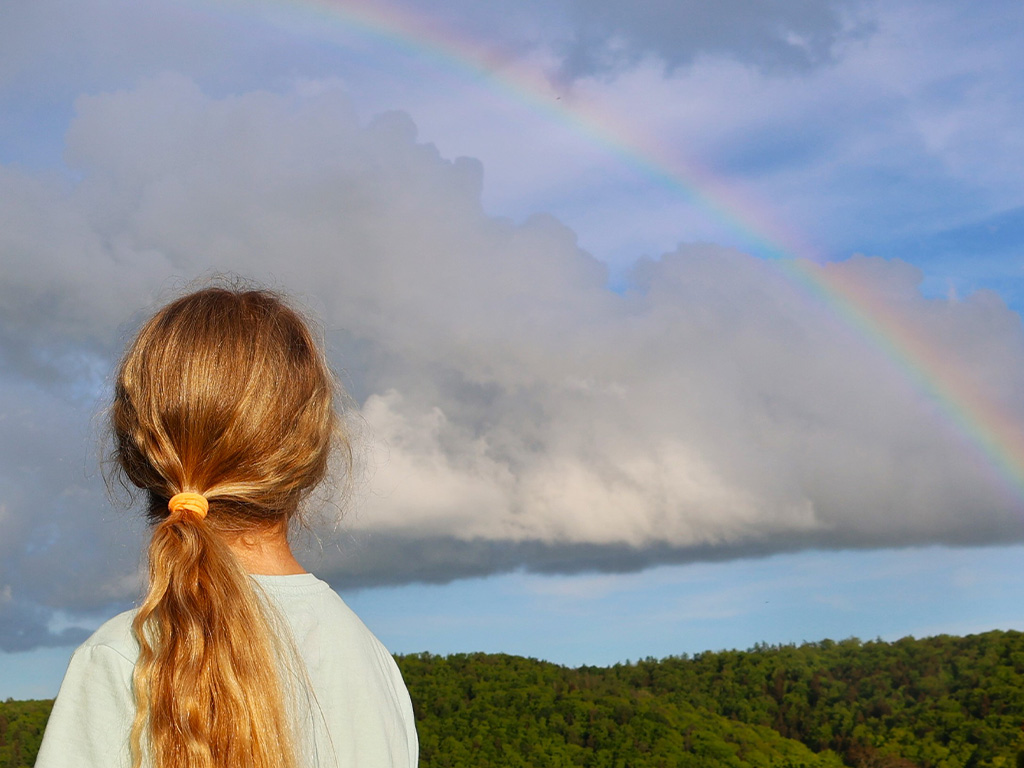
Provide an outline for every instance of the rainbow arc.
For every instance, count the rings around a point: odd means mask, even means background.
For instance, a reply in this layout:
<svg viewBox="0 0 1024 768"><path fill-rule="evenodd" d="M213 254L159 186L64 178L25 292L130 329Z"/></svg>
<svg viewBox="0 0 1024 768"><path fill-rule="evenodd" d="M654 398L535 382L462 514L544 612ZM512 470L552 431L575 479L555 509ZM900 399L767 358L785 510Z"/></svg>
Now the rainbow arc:
<svg viewBox="0 0 1024 768"><path fill-rule="evenodd" d="M699 164L649 148L619 121L587 105L559 99L548 80L539 73L517 67L486 46L436 25L431 20L368 0L272 0L273 7L287 7L427 59L503 93L537 113L555 120L621 159L653 181L704 210L763 255L767 255L785 276L803 288L889 360L917 391L929 397L957 433L992 465L1020 503L1024 501L1024 438L1019 423L980 391L971 378L944 359L942 352L900 318L898 312L864 286L822 267L822 258L796 234Z"/></svg>

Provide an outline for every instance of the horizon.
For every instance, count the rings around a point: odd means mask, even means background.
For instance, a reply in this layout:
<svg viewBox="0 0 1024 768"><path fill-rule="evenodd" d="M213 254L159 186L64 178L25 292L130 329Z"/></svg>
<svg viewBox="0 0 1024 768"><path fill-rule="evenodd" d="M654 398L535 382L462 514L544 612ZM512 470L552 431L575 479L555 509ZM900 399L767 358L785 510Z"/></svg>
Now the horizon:
<svg viewBox="0 0 1024 768"><path fill-rule="evenodd" d="M620 666L635 666L650 662L659 663L671 660L693 660L707 654L728 653L732 652L745 653L771 652L784 649L792 648L854 645L858 647L876 644L892 646L907 640L915 641L926 641L942 638L969 639L993 633L1022 633L1022 629L992 629L972 631L961 634L945 632L916 636L911 634L889 637L862 638L853 635L840 638L825 637L817 640L758 642L742 647L707 648L699 651L673 653L657 656L642 656L595 663L558 661L527 654L504 651L476 651L462 650L439 653L430 650L398 652L392 654L399 657L413 657L420 656L446 658L477 655L494 656L512 656L575 670L589 668L608 669ZM52 700L57 695L28 695L31 690L41 690L39 681L35 681L32 686L23 688L25 696L0 696L0 701ZM45 674L52 674L52 664L48 659L45 663Z"/></svg>
<svg viewBox="0 0 1024 768"><path fill-rule="evenodd" d="M756 645L781 646L847 640L895 642L906 637L922 639L944 635L964 637L992 631L1024 631L1024 622L1001 615L1003 606L1024 597L1024 575L1011 568L1024 554L1024 548L925 548L875 551L867 559L857 552L784 554L743 561L736 573L729 563L664 566L617 580L593 573L551 579L521 572L451 584L355 590L341 595L393 654L508 653L575 668L583 665L605 667L637 660L733 650L752 650ZM72 647L0 655L0 699L47 699L55 696ZM893 570L903 573L901 611L893 616L890 604L862 599L863 582L891 582ZM605 635L602 643L588 637L599 613L609 610L629 624ZM567 613L583 623L554 644L550 639L554 627L565 634ZM630 640L635 628L646 623L653 639L645 643ZM836 579L828 588L807 592L806 583L820 583L827 573ZM666 620L668 600L681 616ZM813 578L796 578L792 569L809 570ZM665 621L658 637L650 624ZM789 630L790 621L800 625L802 634ZM812 621L805 616L809 607L815 609ZM526 621L518 630L511 619ZM748 589L736 595L737 583ZM935 585L949 589L937 595Z"/></svg>

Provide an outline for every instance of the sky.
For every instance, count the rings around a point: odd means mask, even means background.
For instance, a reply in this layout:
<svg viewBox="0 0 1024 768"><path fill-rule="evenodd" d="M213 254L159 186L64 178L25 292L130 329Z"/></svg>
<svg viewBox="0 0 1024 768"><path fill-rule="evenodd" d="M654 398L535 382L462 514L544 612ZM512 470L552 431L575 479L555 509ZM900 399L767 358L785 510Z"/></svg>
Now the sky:
<svg viewBox="0 0 1024 768"><path fill-rule="evenodd" d="M528 0L502 5L461 0L13 0L0 13L0 699L54 696L71 650L104 620L138 599L145 526L131 504L103 483L104 419L112 368L135 327L162 302L225 273L282 291L320 321L330 359L352 397L348 417L360 459L348 495L325 490L296 540L304 564L334 586L394 652L510 652L579 666L773 643L1024 629L1024 260L1023 9L1019 4L849 0L679 0Z"/></svg>

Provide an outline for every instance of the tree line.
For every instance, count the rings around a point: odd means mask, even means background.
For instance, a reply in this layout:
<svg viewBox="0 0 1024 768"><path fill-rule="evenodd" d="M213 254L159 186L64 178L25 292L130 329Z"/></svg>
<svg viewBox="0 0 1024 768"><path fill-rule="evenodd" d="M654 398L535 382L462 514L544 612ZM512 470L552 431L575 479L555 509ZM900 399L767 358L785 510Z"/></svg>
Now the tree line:
<svg viewBox="0 0 1024 768"><path fill-rule="evenodd" d="M569 668L538 660L501 654L409 655L396 657L410 689L416 712L423 768L461 768L579 766L590 768L707 768L752 766L801 768L1024 768L1024 633L995 631L973 636L864 642L854 639L703 653L598 667ZM32 766L52 701L0 702L0 768Z"/></svg>

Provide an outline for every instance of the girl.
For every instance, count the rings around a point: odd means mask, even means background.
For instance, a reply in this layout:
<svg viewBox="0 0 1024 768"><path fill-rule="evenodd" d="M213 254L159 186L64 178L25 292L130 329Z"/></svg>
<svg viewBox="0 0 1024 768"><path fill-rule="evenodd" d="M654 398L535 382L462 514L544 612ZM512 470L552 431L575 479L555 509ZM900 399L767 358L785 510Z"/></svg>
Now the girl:
<svg viewBox="0 0 1024 768"><path fill-rule="evenodd" d="M149 588L141 607L108 621L74 653L49 720L36 767L293 768L304 767L415 768L419 749L408 692L391 655L327 585L303 569L290 549L286 533L303 500L324 479L333 448L350 455L333 403L337 385L306 323L277 297L267 292L209 288L173 301L145 324L119 366L111 415L116 465L123 477L145 492L153 530L149 551Z"/></svg>

